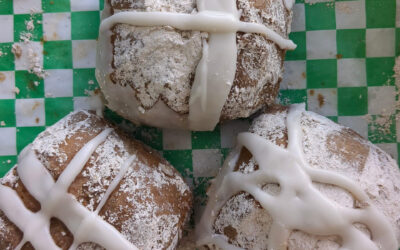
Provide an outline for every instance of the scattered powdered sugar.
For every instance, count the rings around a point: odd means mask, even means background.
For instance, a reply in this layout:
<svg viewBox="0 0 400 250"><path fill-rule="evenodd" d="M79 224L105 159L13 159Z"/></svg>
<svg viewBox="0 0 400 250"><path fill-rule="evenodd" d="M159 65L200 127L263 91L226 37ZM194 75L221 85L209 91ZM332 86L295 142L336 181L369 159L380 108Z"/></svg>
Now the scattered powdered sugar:
<svg viewBox="0 0 400 250"><path fill-rule="evenodd" d="M95 209L94 205L99 204L107 190L107 189L111 182L116 176L120 170L124 162L128 159L129 155L126 151L121 151L123 152L116 151L116 148L120 149L124 149L124 143L114 134L116 133L111 133L107 138L107 140L103 143L96 149L94 154L90 157L89 162L89 167L86 167L82 174L83 176L88 178L88 180L83 186L88 189L87 195L89 196L90 200L86 207L92 211Z"/></svg>
<svg viewBox="0 0 400 250"><path fill-rule="evenodd" d="M17 166L16 164L12 169L10 169L8 173L2 178L0 180L0 184L5 185L13 186L16 185L19 180L19 176L15 175L15 170Z"/></svg>
<svg viewBox="0 0 400 250"><path fill-rule="evenodd" d="M150 216L146 217L141 217L137 215L134 217L126 220L122 226L122 233L129 241L134 242L139 242L135 245L140 249L162 249L165 243L169 241L173 237L179 233L176 226L179 220L178 216L172 215L155 215L154 213L154 217ZM170 247L166 249L174 249L175 245L172 244L175 242L172 242ZM145 239L153 239L149 240L145 241Z"/></svg>
<svg viewBox="0 0 400 250"><path fill-rule="evenodd" d="M194 9L197 1L191 0L182 0L178 1L170 0L111 0L111 6L118 6L123 5L128 7L126 8L133 9L143 11L160 11L180 13L191 13Z"/></svg>
<svg viewBox="0 0 400 250"><path fill-rule="evenodd" d="M219 215L216 220L214 226L214 232L218 233L222 233L229 236L235 240L235 245L247 249L267 249L268 238L268 234L272 221L270 216L267 211L263 209L248 195L244 193L242 193L231 198L221 210Z"/></svg>
<svg viewBox="0 0 400 250"><path fill-rule="evenodd" d="M152 108L160 98L167 101L168 105L178 112L187 112L188 108L188 102L187 98L190 94L190 87L191 75L195 72L197 64L201 56L201 33L194 31L184 31L180 32L170 28L153 27L147 28L139 27L123 24L116 25L115 31L118 35L114 43L114 63L115 69L114 79L124 86L129 86L136 90L136 96L142 105L144 109Z"/></svg>
<svg viewBox="0 0 400 250"><path fill-rule="evenodd" d="M25 44L24 49L27 56L25 59L28 60L28 72L35 74L38 78L45 78L48 74L43 68L41 58L34 50L34 46L31 41L33 37L33 32L35 28L33 17L34 12L32 12L29 20L25 21L25 27L27 31L20 32L20 40ZM18 60L20 58L23 52L21 47L17 44L13 44L12 48L12 52Z"/></svg>
<svg viewBox="0 0 400 250"><path fill-rule="evenodd" d="M83 130L89 133L100 133L100 128L91 126L90 118L91 114L86 111L77 111L72 113L68 116L65 117L58 122L52 126L47 128L45 131L38 135L37 139L32 143L32 149L36 151L38 156L43 155L52 157L56 157L56 158L60 164L64 163L68 160L67 155L63 152L59 150L60 145L67 144L66 139L68 139L75 135L77 132ZM74 122L72 118L78 112L84 113L88 117L83 120L78 122ZM50 167L46 161L45 163L45 167Z"/></svg>

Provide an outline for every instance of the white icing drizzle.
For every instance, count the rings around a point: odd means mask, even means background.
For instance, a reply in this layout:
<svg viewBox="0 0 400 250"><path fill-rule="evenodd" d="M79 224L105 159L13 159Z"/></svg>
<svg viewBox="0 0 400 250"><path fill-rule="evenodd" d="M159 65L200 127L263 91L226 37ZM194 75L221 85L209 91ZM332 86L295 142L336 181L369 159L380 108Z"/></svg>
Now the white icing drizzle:
<svg viewBox="0 0 400 250"><path fill-rule="evenodd" d="M111 63L112 57L105 51L112 52L110 38L112 34L111 29L114 25L121 23L139 26L170 26L182 30L196 30L210 33L208 41L203 40L203 55L198 65L190 96L189 104L188 127L193 130L213 130L219 121L221 112L228 96L235 77L237 56L236 35L238 31L261 34L278 45L282 49L295 49L296 45L291 41L284 38L274 31L261 24L240 21L240 14L236 6L236 0L197 0L198 13L190 14L159 12L142 12L130 11L117 13L103 20L100 27L96 75L101 87L107 89L107 84L112 84L108 76L112 71ZM284 4L289 11L293 4L293 0L284 0Z"/></svg>
<svg viewBox="0 0 400 250"><path fill-rule="evenodd" d="M54 242L49 231L51 218L55 217L63 221L74 236L74 242L69 249L76 249L81 243L88 242L94 242L108 249L126 249L137 250L137 248L124 238L122 234L101 218L98 214L113 191L118 185L129 167L136 158L135 156L131 156L121 167L120 171L116 177L111 183L95 211L91 212L77 201L73 195L68 193L68 189L98 146L104 142L113 129L107 128L81 148L61 174L56 182L47 170L37 158L30 145L25 148L19 157L17 169L18 174L26 187L33 197L39 201L41 205L41 209L38 213L33 213L26 208L15 191L7 186L0 185L0 199L9 201L0 203L0 208L5 214L23 233L23 238L16 249L20 249L26 242L30 242L35 249L41 249L45 250L60 249Z"/></svg>
<svg viewBox="0 0 400 250"><path fill-rule="evenodd" d="M342 240L341 249L385 249L390 250L398 247L394 232L386 217L374 206L366 194L349 178L329 171L310 168L304 159L302 144L302 130L300 126L300 121L305 105L292 105L287 117L288 141L287 149L282 148L267 140L255 134L249 133L242 133L238 135L238 146L227 159L221 172L215 180L208 191L209 199L206 209L196 230L197 244L202 245L215 245L224 249L241 249L228 243L227 236L213 233L213 224L220 210L229 199L240 192L244 191L252 195L271 216L273 221L268 239L268 249L286 249L288 239L292 230L296 229L310 234L327 236L332 235L340 236ZM357 200L366 206L363 208L349 208L340 206L328 199L313 186L312 181L338 186L352 193ZM248 174L233 172L242 147L246 147L252 154L259 166L258 170ZM279 183L282 192L275 196L262 191L262 186L268 183ZM352 224L361 223L366 225L371 233L373 239L370 239Z"/></svg>
<svg viewBox="0 0 400 250"><path fill-rule="evenodd" d="M292 9L294 4L295 4L295 0L283 0L283 2L285 6L288 10L291 10Z"/></svg>

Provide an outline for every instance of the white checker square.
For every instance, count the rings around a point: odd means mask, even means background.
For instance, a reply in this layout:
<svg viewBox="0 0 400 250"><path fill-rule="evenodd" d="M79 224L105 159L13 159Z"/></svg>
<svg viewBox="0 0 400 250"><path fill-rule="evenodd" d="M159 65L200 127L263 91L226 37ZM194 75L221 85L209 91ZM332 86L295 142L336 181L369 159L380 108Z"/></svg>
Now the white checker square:
<svg viewBox="0 0 400 250"><path fill-rule="evenodd" d="M396 27L400 27L400 0L396 0Z"/></svg>
<svg viewBox="0 0 400 250"><path fill-rule="evenodd" d="M33 65L32 59L37 60L42 67L43 63L43 45L39 42L31 42L27 43L21 42L17 42L19 43L14 43L13 47L14 46L18 46L21 50L21 55L19 58L15 58L15 69L18 70L29 70Z"/></svg>
<svg viewBox="0 0 400 250"><path fill-rule="evenodd" d="M297 61L285 61L284 64L284 70L283 79L280 86L281 89L305 89L306 87L306 61L303 61L299 60Z"/></svg>
<svg viewBox="0 0 400 250"><path fill-rule="evenodd" d="M390 57L395 56L395 29L391 28L383 28L381 29L367 29L366 34L366 57Z"/></svg>
<svg viewBox="0 0 400 250"><path fill-rule="evenodd" d="M397 114L396 117L395 122L396 120L396 132L397 142L400 142L400 114Z"/></svg>
<svg viewBox="0 0 400 250"><path fill-rule="evenodd" d="M335 5L336 21L336 25L337 29L361 29L366 27L365 0L360 0L356 1L350 1L336 2Z"/></svg>
<svg viewBox="0 0 400 250"><path fill-rule="evenodd" d="M366 86L366 64L365 59L339 59L341 60L337 60L338 80L338 87L347 87Z"/></svg>
<svg viewBox="0 0 400 250"><path fill-rule="evenodd" d="M13 15L0 15L0 28L1 32L0 39L0 43L13 42L14 38L14 34L13 27L14 27L13 22Z"/></svg>
<svg viewBox="0 0 400 250"><path fill-rule="evenodd" d="M71 7L71 11L84 11L99 10L99 1L87 0L70 0Z"/></svg>
<svg viewBox="0 0 400 250"><path fill-rule="evenodd" d="M384 151L390 155L393 159L397 161L398 157L397 143L383 143L381 144L374 144Z"/></svg>
<svg viewBox="0 0 400 250"><path fill-rule="evenodd" d="M3 71L5 72L0 72L0 99L14 99L15 97L15 76L14 71Z"/></svg>
<svg viewBox="0 0 400 250"><path fill-rule="evenodd" d="M73 71L70 69L58 69L54 70L48 70L49 75L45 78L44 79L44 84L45 96L48 97L68 97L73 96Z"/></svg>
<svg viewBox="0 0 400 250"><path fill-rule="evenodd" d="M16 155L17 154L16 147L16 128L14 127L8 127L4 128L0 128L0 142L1 140L0 147L0 156L12 155Z"/></svg>
<svg viewBox="0 0 400 250"><path fill-rule="evenodd" d="M95 68L96 64L96 40L73 40L72 42L73 56L73 67L76 68Z"/></svg>
<svg viewBox="0 0 400 250"><path fill-rule="evenodd" d="M323 30L319 31L306 31L307 55L307 59L327 59L336 58L337 53L336 38L336 30Z"/></svg>
<svg viewBox="0 0 400 250"><path fill-rule="evenodd" d="M307 100L308 106L308 110L312 111L325 116L336 116L337 114L337 90L335 89L331 89L327 88L325 89L315 89L309 90L307 94L308 96Z"/></svg>
<svg viewBox="0 0 400 250"><path fill-rule="evenodd" d="M380 87L369 87L368 90L368 113L372 115L387 114L392 114L395 112L396 102L396 91L394 86L382 86Z"/></svg>
<svg viewBox="0 0 400 250"><path fill-rule="evenodd" d="M193 169L193 173L194 177L215 177L217 174L221 166L222 160L222 155L219 149L204 149L200 150L193 150L192 153Z"/></svg>
<svg viewBox="0 0 400 250"><path fill-rule="evenodd" d="M235 146L238 133L245 132L249 129L250 125L248 120L231 120L233 121L228 121L222 124L220 129L221 133L221 147L224 148L231 148Z"/></svg>
<svg viewBox="0 0 400 250"><path fill-rule="evenodd" d="M302 4L298 3L300 4L295 4L293 7L293 17L291 29L292 32L303 31L305 30L305 8L304 4Z"/></svg>
<svg viewBox="0 0 400 250"><path fill-rule="evenodd" d="M16 123L17 127L34 126L45 126L45 116L44 99L16 99L15 103Z"/></svg>
<svg viewBox="0 0 400 250"><path fill-rule="evenodd" d="M103 110L103 106L104 106L102 101L100 95L92 95L94 96L82 97L74 97L73 100L74 109L75 111L80 110L88 110L99 111Z"/></svg>
<svg viewBox="0 0 400 250"><path fill-rule="evenodd" d="M192 144L191 137L191 132L186 130L170 129L163 129L163 134L162 132L163 138L163 149L166 150L182 150L191 149L191 142Z"/></svg>
<svg viewBox="0 0 400 250"><path fill-rule="evenodd" d="M44 13L43 16L43 31L44 39L48 41L61 40L70 40L71 38L71 17L70 13Z"/></svg>
<svg viewBox="0 0 400 250"><path fill-rule="evenodd" d="M342 125L350 128L366 139L368 139L368 121L362 116L339 116L338 119L338 123Z"/></svg>
<svg viewBox="0 0 400 250"><path fill-rule="evenodd" d="M13 5L14 13L15 14L23 14L38 13L42 11L42 0L13 0ZM12 1L12 0L5 0L8 1Z"/></svg>

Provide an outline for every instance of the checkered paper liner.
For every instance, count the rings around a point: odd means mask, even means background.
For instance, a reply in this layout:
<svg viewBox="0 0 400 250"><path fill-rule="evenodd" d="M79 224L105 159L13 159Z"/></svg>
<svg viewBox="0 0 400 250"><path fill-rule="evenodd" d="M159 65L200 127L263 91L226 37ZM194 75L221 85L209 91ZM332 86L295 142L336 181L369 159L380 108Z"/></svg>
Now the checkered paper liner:
<svg viewBox="0 0 400 250"><path fill-rule="evenodd" d="M398 111L394 109L398 97L393 74L394 58L400 54L400 8L396 6L396 0L318 1L320 3L308 3L313 0L297 0L294 9L294 18L290 37L298 46L296 50L287 53L285 64L285 73L280 92L279 100L284 104L306 102L307 108L353 129L379 146L397 159L400 142L400 121L395 121ZM94 75L96 43L100 21L100 11L103 7L103 0L0 0L0 105L0 178L17 162L17 154L41 132L72 111L91 106L89 92L99 87ZM224 123L211 132L195 132L143 127L136 127L107 109L105 116L125 127L129 127L135 137L156 149L179 170L194 189L197 205L204 205L204 193L209 179L216 175L225 157L234 144L237 133L248 130L250 119L242 119ZM42 79L28 72L27 56L24 52L16 59L10 49L15 42L24 50L25 45L20 39L22 33L27 32L26 22L31 20L34 24L30 45L40 60L40 64L50 75ZM387 122L385 130L380 129L379 120L384 109Z"/></svg>

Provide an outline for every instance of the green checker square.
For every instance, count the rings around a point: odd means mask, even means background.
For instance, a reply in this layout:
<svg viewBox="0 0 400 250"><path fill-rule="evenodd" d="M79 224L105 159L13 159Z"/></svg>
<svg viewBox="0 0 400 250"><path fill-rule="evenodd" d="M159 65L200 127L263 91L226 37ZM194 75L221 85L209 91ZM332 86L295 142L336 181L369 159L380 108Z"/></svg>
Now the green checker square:
<svg viewBox="0 0 400 250"><path fill-rule="evenodd" d="M394 83L394 76L393 78L394 73L393 68L395 64L395 58L393 57L387 57L383 58L368 58L366 59L367 81L367 85L370 86L376 86L393 85Z"/></svg>
<svg viewBox="0 0 400 250"><path fill-rule="evenodd" d="M0 71L9 71L14 70L14 56L11 51L12 45L12 43L0 43L0 50L2 54L2 56L0 56Z"/></svg>
<svg viewBox="0 0 400 250"><path fill-rule="evenodd" d="M334 3L328 3L323 2L319 3L307 4L305 6L306 26L306 30L328 30L336 28L335 5Z"/></svg>
<svg viewBox="0 0 400 250"><path fill-rule="evenodd" d="M41 126L37 127L18 127L16 136L17 138L17 152L20 153L24 148L26 146L30 143L36 138L38 134L45 130L45 127Z"/></svg>
<svg viewBox="0 0 400 250"><path fill-rule="evenodd" d="M16 126L15 113L15 100L13 99L7 99L1 100L0 98L0 122L4 122L6 124L4 125L0 125L0 127L14 127Z"/></svg>
<svg viewBox="0 0 400 250"><path fill-rule="evenodd" d="M48 41L44 43L44 61L43 66L44 64L44 69L68 69L72 68L72 45L71 41Z"/></svg>
<svg viewBox="0 0 400 250"><path fill-rule="evenodd" d="M334 59L325 59L323 60L308 60L306 64L307 70L307 88L337 88L337 61Z"/></svg>
<svg viewBox="0 0 400 250"><path fill-rule="evenodd" d="M327 116L327 118L336 123L338 123L338 117L336 116Z"/></svg>
<svg viewBox="0 0 400 250"><path fill-rule="evenodd" d="M0 178L2 178L17 162L17 156L0 156Z"/></svg>
<svg viewBox="0 0 400 250"><path fill-rule="evenodd" d="M111 121L112 123L116 124L120 124L125 120L115 112L110 109L107 107L105 107L104 112L104 114L103 114L106 119Z"/></svg>
<svg viewBox="0 0 400 250"><path fill-rule="evenodd" d="M286 52L286 60L305 60L307 52L306 51L306 32L293 32L289 34L289 38L297 45L297 48L295 50L289 51Z"/></svg>
<svg viewBox="0 0 400 250"><path fill-rule="evenodd" d="M396 141L396 126L395 117L394 115L390 116L375 115L371 115L372 118L368 125L368 139L373 143L395 143Z"/></svg>
<svg viewBox="0 0 400 250"><path fill-rule="evenodd" d="M97 39L98 35L98 31L100 23L100 16L98 11L84 11L82 12L72 12L71 15L71 40L76 40Z"/></svg>
<svg viewBox="0 0 400 250"><path fill-rule="evenodd" d="M199 206L197 205L202 205L202 206L206 205L207 200L206 197L206 192L210 184L210 180L213 178L207 177L198 177L194 179L194 189L193 191L194 195L194 199L195 207Z"/></svg>
<svg viewBox="0 0 400 250"><path fill-rule="evenodd" d="M44 86L43 79L42 79L38 77L34 74L30 73L27 71L15 71L15 84L17 88L18 88L20 92L16 95L16 98L43 98L44 96Z"/></svg>
<svg viewBox="0 0 400 250"><path fill-rule="evenodd" d="M43 11L48 13L51 12L69 12L70 10L70 0L42 0L42 7Z"/></svg>
<svg viewBox="0 0 400 250"><path fill-rule="evenodd" d="M400 151L400 143L397 143L398 158L397 161L399 168L400 166L400 153L399 155Z"/></svg>
<svg viewBox="0 0 400 250"><path fill-rule="evenodd" d="M231 151L231 149L229 148L221 148L222 159L222 163L225 161Z"/></svg>
<svg viewBox="0 0 400 250"><path fill-rule="evenodd" d="M350 87L346 88L338 88L338 116L351 116L364 115L368 113L368 92L367 87Z"/></svg>
<svg viewBox="0 0 400 250"><path fill-rule="evenodd" d="M395 33L395 50L396 56L399 56L400 54L400 28L396 28Z"/></svg>
<svg viewBox="0 0 400 250"><path fill-rule="evenodd" d="M70 97L63 97L61 98L46 98L45 101L46 126L50 126L52 125L73 111L73 99Z"/></svg>
<svg viewBox="0 0 400 250"><path fill-rule="evenodd" d="M163 153L164 158L170 162L184 177L193 177L192 174L193 170L192 163L192 151L190 150L164 150Z"/></svg>
<svg viewBox="0 0 400 250"><path fill-rule="evenodd" d="M196 131L191 133L192 145L192 149L217 149L221 148L220 135L220 128L218 124L214 130L215 131Z"/></svg>
<svg viewBox="0 0 400 250"><path fill-rule="evenodd" d="M153 148L157 150L162 150L163 141L162 136L162 131L161 129L147 126L141 126L137 128L135 132L134 137L139 140Z"/></svg>
<svg viewBox="0 0 400 250"><path fill-rule="evenodd" d="M88 91L92 91L99 88L99 86L95 77L95 69L89 68L91 69L74 69L73 72L73 95L76 96L88 96Z"/></svg>
<svg viewBox="0 0 400 250"><path fill-rule="evenodd" d="M396 16L396 0L365 0L366 8L366 22L367 28L387 28L395 26Z"/></svg>
<svg viewBox="0 0 400 250"><path fill-rule="evenodd" d="M32 35L31 40L35 41L39 41L41 40L43 36L42 25L42 14L32 14L34 15L26 14L17 14L19 15L14 15L14 41L16 42L21 41L20 36L25 33L31 33ZM33 21L34 28L33 30L29 30L27 29L27 25L26 23L32 19Z"/></svg>
<svg viewBox="0 0 400 250"><path fill-rule="evenodd" d="M11 0L0 0L0 15L14 14L13 13L13 1Z"/></svg>
<svg viewBox="0 0 400 250"><path fill-rule="evenodd" d="M306 89L289 89L285 90L280 90L278 97L282 105L288 105L296 103L302 103L307 102L307 94Z"/></svg>
<svg viewBox="0 0 400 250"><path fill-rule="evenodd" d="M366 34L365 29L346 29L344 30L337 30L337 53L343 58L361 58L365 57L366 53Z"/></svg>

